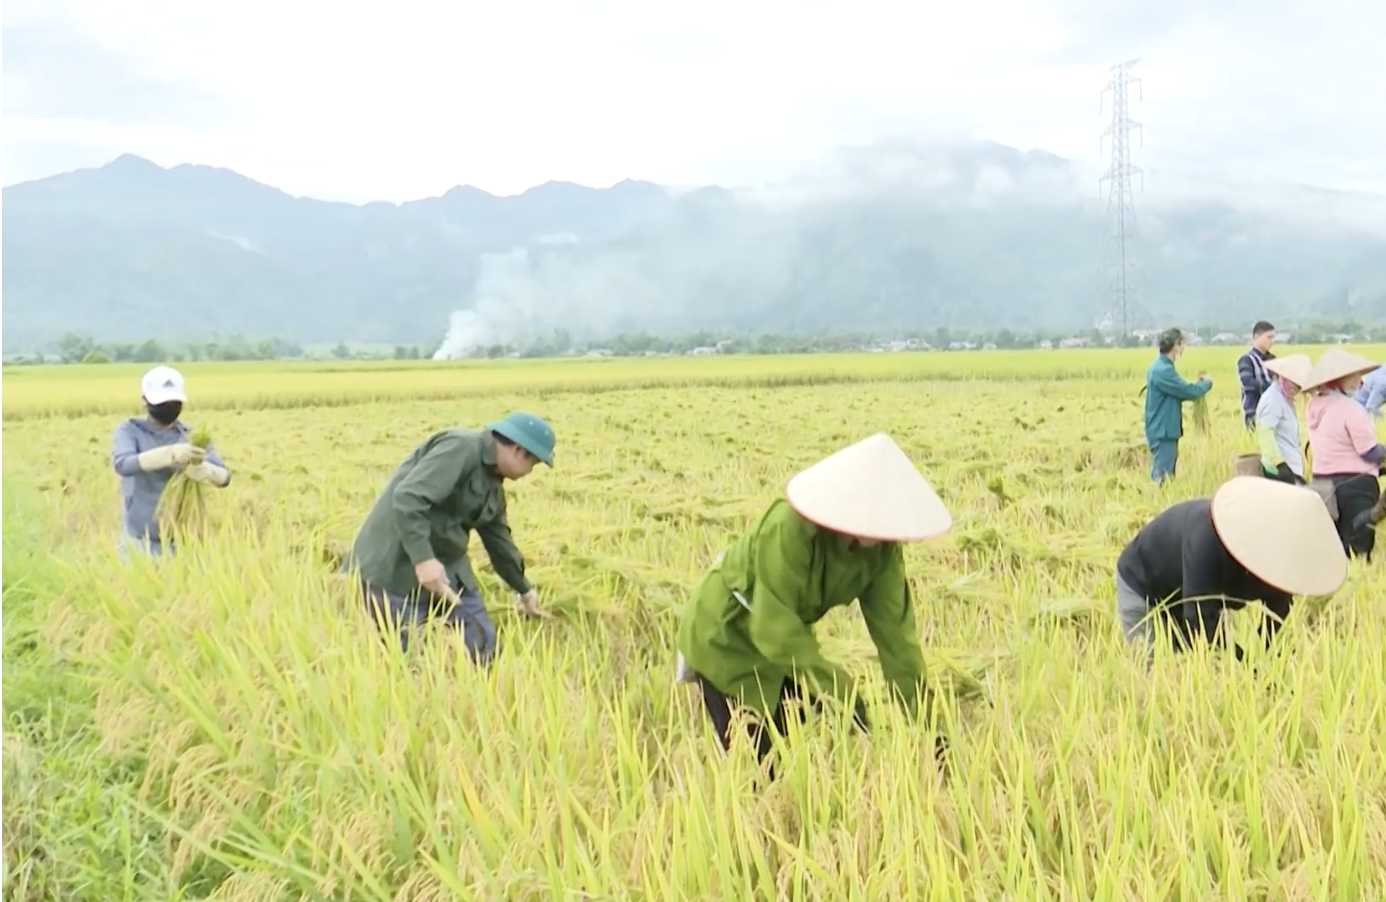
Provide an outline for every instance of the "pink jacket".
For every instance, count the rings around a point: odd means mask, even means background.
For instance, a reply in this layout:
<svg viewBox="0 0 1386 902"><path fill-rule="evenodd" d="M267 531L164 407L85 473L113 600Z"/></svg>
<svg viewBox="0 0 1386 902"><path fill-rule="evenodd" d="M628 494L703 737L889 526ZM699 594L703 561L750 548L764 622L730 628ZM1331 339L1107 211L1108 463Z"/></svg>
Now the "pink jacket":
<svg viewBox="0 0 1386 902"><path fill-rule="evenodd" d="M1358 474L1377 475L1380 465L1367 460L1362 457L1380 444L1370 417L1363 406L1358 404L1353 398L1339 391L1330 391L1313 396L1306 406L1306 420L1313 459L1312 468L1314 476Z"/></svg>

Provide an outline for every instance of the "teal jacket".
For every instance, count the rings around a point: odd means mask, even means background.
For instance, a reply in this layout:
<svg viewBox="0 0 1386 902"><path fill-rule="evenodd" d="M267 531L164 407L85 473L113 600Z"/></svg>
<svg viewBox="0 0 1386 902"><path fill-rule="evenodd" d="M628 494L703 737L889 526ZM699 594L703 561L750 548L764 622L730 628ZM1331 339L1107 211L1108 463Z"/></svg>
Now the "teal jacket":
<svg viewBox="0 0 1386 902"><path fill-rule="evenodd" d="M685 607L676 642L689 667L723 693L765 717L775 713L783 680L795 675L810 692L845 701L853 682L849 674L822 654L811 627L831 610L857 600L885 678L911 715L917 713L925 688L925 667L908 590L902 548L897 542L864 547L849 538L820 528L800 516L785 500L775 500L763 515L710 569Z"/></svg>
<svg viewBox="0 0 1386 902"><path fill-rule="evenodd" d="M1147 441L1179 439L1183 436L1182 403L1200 398L1212 388L1212 382L1207 376L1195 383L1188 382L1179 375L1172 360L1164 354L1159 354L1147 370L1144 416L1144 424Z"/></svg>

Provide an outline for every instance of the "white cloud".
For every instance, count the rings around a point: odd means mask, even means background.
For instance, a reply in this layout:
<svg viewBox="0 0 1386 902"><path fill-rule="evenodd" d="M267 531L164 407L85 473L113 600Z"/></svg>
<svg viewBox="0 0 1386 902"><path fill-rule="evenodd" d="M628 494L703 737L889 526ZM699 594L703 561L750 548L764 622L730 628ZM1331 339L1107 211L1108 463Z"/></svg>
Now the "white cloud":
<svg viewBox="0 0 1386 902"><path fill-rule="evenodd" d="M832 146L902 132L969 135L1049 151L1101 167L1099 95L1107 64L1140 55L1145 99L1131 113L1147 127L1135 162L1148 169L1288 180L1386 192L1386 92L1381 89L1378 38L1386 29L1386 5L1376 0L1228 4L1212 19L1207 4L1100 4L1095 0L1014 0L942 5L872 0L772 0L751 4L723 0L681 5L624 0L453 5L421 0L365 5L247 0L232 7L161 0L12 0L6 5L4 173L6 184L135 152L165 165L192 162L226 166L293 193L335 198L402 200L439 193L460 182L507 194L553 178L605 185L631 176L675 184L754 181L780 176ZM47 24L92 49L12 67L11 26ZM45 85L83 77L119 85L98 111L53 101Z"/></svg>

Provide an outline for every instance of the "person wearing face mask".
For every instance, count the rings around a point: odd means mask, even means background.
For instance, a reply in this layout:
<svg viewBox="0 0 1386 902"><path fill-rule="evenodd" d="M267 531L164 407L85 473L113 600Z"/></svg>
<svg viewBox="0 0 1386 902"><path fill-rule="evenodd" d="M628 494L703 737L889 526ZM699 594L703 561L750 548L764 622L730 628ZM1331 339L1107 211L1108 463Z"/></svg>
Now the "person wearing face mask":
<svg viewBox="0 0 1386 902"><path fill-rule="evenodd" d="M1158 356L1148 369L1145 390L1144 425L1147 442L1152 458L1151 479L1158 483L1175 476L1179 442L1183 435L1182 403L1204 397L1213 385L1207 373L1200 373L1197 382L1191 383L1183 379L1176 370L1174 363L1185 349L1185 336L1179 328L1170 328L1161 333L1158 340Z"/></svg>
<svg viewBox="0 0 1386 902"><path fill-rule="evenodd" d="M548 617L538 606L537 592L526 576L524 559L514 543L507 519L503 480L524 478L539 461L552 468L555 434L547 422L532 413L516 412L481 429L453 428L436 432L416 447L395 470L363 523L342 568L355 573L366 607L380 626L398 629L401 648L408 651L410 630L438 616L462 633L470 657L478 664L487 664L495 652L495 631L466 553L471 530L477 531L496 573L520 596L521 612L529 617Z"/></svg>
<svg viewBox="0 0 1386 902"><path fill-rule="evenodd" d="M172 367L158 366L144 373L140 388L147 416L131 418L119 424L114 433L111 457L114 470L120 476L123 502L122 549L134 548L156 555L171 553L173 548L161 538L155 516L158 500L166 484L176 472L183 471L192 479L224 488L230 481L230 471L212 444L204 450L189 442L190 429L180 418L186 398L183 375Z"/></svg>
<svg viewBox="0 0 1386 902"><path fill-rule="evenodd" d="M1301 445L1299 424L1295 401L1312 368L1312 363L1307 354L1294 354L1286 357L1267 359L1262 366L1272 380L1270 386L1260 395L1255 413L1255 433L1261 455L1262 475L1288 484L1305 485L1305 463Z"/></svg>

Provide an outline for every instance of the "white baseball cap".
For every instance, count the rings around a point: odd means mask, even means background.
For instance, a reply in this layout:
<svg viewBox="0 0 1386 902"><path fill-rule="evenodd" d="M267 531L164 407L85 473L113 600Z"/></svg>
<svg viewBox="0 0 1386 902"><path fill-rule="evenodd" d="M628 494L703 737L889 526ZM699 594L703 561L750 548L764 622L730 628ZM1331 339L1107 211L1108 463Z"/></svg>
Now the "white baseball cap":
<svg viewBox="0 0 1386 902"><path fill-rule="evenodd" d="M150 370L142 376L141 389L143 398L150 404L159 404L171 401L187 402L184 384L184 379L180 372L168 366L159 366Z"/></svg>

